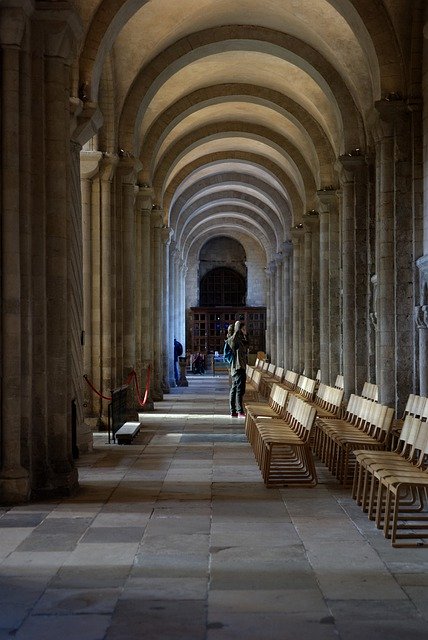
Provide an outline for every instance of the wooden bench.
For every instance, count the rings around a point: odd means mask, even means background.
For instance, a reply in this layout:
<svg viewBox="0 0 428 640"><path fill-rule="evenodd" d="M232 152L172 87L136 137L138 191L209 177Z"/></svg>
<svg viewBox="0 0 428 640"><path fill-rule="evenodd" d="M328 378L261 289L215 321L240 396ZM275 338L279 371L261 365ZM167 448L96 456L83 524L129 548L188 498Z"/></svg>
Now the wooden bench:
<svg viewBox="0 0 428 640"><path fill-rule="evenodd" d="M376 520L376 526L383 529L386 538L391 538L392 546L422 546L428 542L428 476L427 467L428 445L428 423L409 415L405 419L396 450L392 452L377 452L355 451L358 468L355 477L353 494L371 519ZM403 539L416 541L403 543Z"/></svg>
<svg viewBox="0 0 428 640"><path fill-rule="evenodd" d="M309 443L310 435L314 422L316 413L314 408L299 398L291 396L289 400L284 418L272 418L268 419L256 418L255 423L255 437L252 446L266 486L315 486L317 482L317 477L311 449Z"/></svg>
<svg viewBox="0 0 428 640"><path fill-rule="evenodd" d="M130 444L135 436L137 435L140 430L141 426L141 422L126 422L115 432L115 437L118 444Z"/></svg>
<svg viewBox="0 0 428 640"><path fill-rule="evenodd" d="M317 381L309 378L303 375L300 375L297 382L295 389L289 392L303 400L312 401L314 397L316 390Z"/></svg>

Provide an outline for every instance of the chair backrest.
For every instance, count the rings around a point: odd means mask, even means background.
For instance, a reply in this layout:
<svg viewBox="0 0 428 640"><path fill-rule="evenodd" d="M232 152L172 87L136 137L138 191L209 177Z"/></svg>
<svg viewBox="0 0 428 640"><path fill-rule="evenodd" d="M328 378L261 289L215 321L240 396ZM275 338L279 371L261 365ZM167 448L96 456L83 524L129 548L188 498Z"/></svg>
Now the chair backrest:
<svg viewBox="0 0 428 640"><path fill-rule="evenodd" d="M284 375L284 368L279 366L277 366L275 370L274 377L280 382L282 382Z"/></svg>
<svg viewBox="0 0 428 640"><path fill-rule="evenodd" d="M316 377L315 378L317 382L321 382L321 370L319 369L316 374Z"/></svg>
<svg viewBox="0 0 428 640"><path fill-rule="evenodd" d="M269 362L267 370L269 374L274 375L276 367L277 366Z"/></svg>
<svg viewBox="0 0 428 640"><path fill-rule="evenodd" d="M264 361L262 367L262 371L265 372L267 371L269 366L269 362L268 361Z"/></svg>
<svg viewBox="0 0 428 640"><path fill-rule="evenodd" d="M361 394L362 397L373 401L378 401L378 387L376 384L368 383L370 382L365 382Z"/></svg>
<svg viewBox="0 0 428 640"><path fill-rule="evenodd" d="M252 379L252 383L256 389L257 391L259 388L261 383L262 375L260 371L258 370L254 370L253 373Z"/></svg>
<svg viewBox="0 0 428 640"><path fill-rule="evenodd" d="M294 372L290 370L287 370L284 377L284 382L289 385L291 389L295 388L299 378L299 374Z"/></svg>
<svg viewBox="0 0 428 640"><path fill-rule="evenodd" d="M339 375L341 374L337 375L334 385L336 388L340 389L344 389L344 379L343 375Z"/></svg>

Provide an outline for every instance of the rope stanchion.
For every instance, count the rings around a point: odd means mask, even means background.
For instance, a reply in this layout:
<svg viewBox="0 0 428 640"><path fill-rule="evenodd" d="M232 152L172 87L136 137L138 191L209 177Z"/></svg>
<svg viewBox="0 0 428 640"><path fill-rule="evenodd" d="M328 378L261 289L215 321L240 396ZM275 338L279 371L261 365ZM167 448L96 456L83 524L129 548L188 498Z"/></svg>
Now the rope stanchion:
<svg viewBox="0 0 428 640"><path fill-rule="evenodd" d="M141 398L137 375L134 369L129 373L126 381L124 385L129 385L134 378L134 381L137 399L140 406L144 406L147 402L150 386L150 380L151 368L148 364L147 373L147 378L144 396L143 400L142 398ZM83 377L93 392L101 398L108 401L112 401L112 397L108 397L99 392L89 380L86 374Z"/></svg>
<svg viewBox="0 0 428 640"><path fill-rule="evenodd" d="M108 397L103 395L98 391L97 390L89 380L86 374L82 376L83 377L89 386L93 391L93 392L101 398L105 400L111 401L112 399L112 397Z"/></svg>

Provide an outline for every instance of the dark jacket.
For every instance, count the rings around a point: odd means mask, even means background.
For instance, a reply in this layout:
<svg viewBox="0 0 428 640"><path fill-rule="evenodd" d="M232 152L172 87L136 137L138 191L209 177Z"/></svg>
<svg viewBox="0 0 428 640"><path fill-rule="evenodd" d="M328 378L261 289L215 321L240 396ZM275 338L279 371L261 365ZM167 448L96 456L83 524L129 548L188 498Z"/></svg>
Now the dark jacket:
<svg viewBox="0 0 428 640"><path fill-rule="evenodd" d="M231 337L227 340L229 344L235 353L235 357L234 361L231 366L230 371L232 376L240 369L246 369L247 361L247 352L249 341L246 335L242 331L240 327L240 323L236 322L235 325L235 330ZM239 323L239 328L236 327Z"/></svg>

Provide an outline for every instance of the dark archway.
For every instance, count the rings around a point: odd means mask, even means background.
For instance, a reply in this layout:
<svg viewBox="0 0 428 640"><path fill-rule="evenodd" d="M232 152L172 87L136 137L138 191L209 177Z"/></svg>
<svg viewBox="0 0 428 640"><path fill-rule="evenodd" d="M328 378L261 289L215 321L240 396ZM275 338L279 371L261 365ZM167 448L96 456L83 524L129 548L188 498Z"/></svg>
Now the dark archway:
<svg viewBox="0 0 428 640"><path fill-rule="evenodd" d="M200 299L199 303L201 307L238 307L245 306L246 296L246 283L244 278L236 271L232 269L224 267L219 267L211 270L200 280Z"/></svg>

